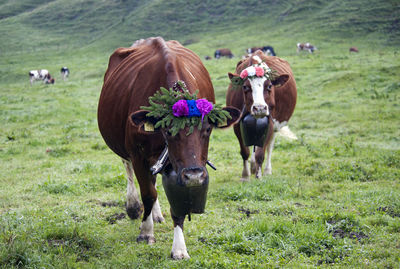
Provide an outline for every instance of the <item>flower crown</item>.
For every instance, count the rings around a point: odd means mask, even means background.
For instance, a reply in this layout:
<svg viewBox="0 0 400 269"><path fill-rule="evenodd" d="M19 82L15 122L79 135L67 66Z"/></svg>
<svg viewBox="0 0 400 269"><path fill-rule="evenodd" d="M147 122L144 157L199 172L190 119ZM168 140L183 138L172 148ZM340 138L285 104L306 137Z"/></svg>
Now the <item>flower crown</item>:
<svg viewBox="0 0 400 269"><path fill-rule="evenodd" d="M231 80L232 84L238 86L242 86L245 80L248 79L252 79L257 77L262 78L260 77L264 77L267 79L272 81L276 79L277 75L276 76L276 71L271 69L265 62L261 62L261 63L250 66L241 71L239 77L233 77Z"/></svg>
<svg viewBox="0 0 400 269"><path fill-rule="evenodd" d="M154 127L156 128L161 127L163 128L170 127L170 131L173 137L178 133L180 129L184 129L186 126L190 127L187 136L193 132L195 125L200 130L202 127L203 120L209 120L214 123L222 123L226 122L228 118L231 119L229 112L225 111L218 105L214 105L206 99L196 99L197 91L191 95L183 81L177 81L172 88L168 89L161 87L159 91L149 98L149 107L142 106L141 109L151 111L145 115L148 117L156 117L158 120Z"/></svg>

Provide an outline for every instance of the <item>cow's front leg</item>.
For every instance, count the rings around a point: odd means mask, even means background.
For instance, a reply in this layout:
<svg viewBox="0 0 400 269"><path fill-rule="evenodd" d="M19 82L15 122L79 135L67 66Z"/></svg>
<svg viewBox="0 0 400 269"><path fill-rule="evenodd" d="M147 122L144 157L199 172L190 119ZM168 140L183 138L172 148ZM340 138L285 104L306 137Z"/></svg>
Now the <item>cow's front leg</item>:
<svg viewBox="0 0 400 269"><path fill-rule="evenodd" d="M264 161L265 153L265 148L261 147L256 147L255 156L255 174L256 178L261 178L262 176L262 165Z"/></svg>
<svg viewBox="0 0 400 269"><path fill-rule="evenodd" d="M137 242L147 242L148 244L152 244L156 242L153 229L154 226L152 214L152 208L155 200L151 197L148 197L143 199L143 195L142 198L144 206L144 214L142 222L140 228L140 233L138 237L137 238Z"/></svg>
<svg viewBox="0 0 400 269"><path fill-rule="evenodd" d="M188 254L183 233L183 225L185 218L186 217L175 217L171 214L174 224L174 235L171 253L171 258L176 260L185 259L189 259L190 257Z"/></svg>
<svg viewBox="0 0 400 269"><path fill-rule="evenodd" d="M234 130L235 134L236 135L240 145L240 153L242 157L243 161L243 167L241 181L249 181L250 179L250 170L248 160L250 153L248 147L245 146L240 132L240 128L239 124L238 124L234 126Z"/></svg>
<svg viewBox="0 0 400 269"><path fill-rule="evenodd" d="M140 233L137 238L137 242L141 242L145 241L149 244L155 243L155 239L153 231L153 222L152 211L153 207L157 200L157 192L155 186L156 176L151 174L149 163L145 162L140 156L135 158L132 162L136 177L139 183L141 196L143 204L144 210L142 222L140 228Z"/></svg>

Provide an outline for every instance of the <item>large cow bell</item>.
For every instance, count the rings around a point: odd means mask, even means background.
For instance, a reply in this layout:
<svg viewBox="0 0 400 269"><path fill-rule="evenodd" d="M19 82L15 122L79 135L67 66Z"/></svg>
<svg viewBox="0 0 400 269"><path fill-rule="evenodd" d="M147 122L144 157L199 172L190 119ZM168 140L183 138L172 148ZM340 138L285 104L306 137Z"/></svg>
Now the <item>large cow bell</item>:
<svg viewBox="0 0 400 269"><path fill-rule="evenodd" d="M269 118L268 116L260 118L255 118L252 114L248 114L242 118L240 122L240 129L241 133L245 146L250 146L254 145L257 146L262 147L267 137L269 124Z"/></svg>
<svg viewBox="0 0 400 269"><path fill-rule="evenodd" d="M165 167L162 173L162 180L163 186L171 208L171 212L173 216L179 217L189 215L192 213L204 213L207 195L209 181L208 178L199 186L186 186L179 178L177 174L173 169L171 165Z"/></svg>

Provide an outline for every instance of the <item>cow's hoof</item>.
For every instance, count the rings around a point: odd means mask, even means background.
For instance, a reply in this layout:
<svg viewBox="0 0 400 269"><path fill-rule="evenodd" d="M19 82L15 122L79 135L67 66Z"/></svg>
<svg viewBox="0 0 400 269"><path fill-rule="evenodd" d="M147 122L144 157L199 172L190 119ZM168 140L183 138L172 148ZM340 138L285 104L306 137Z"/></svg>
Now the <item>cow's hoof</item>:
<svg viewBox="0 0 400 269"><path fill-rule="evenodd" d="M143 204L137 203L133 205L126 205L126 211L128 215L131 219L136 219L140 218L141 215L143 211L143 206L141 205Z"/></svg>
<svg viewBox="0 0 400 269"><path fill-rule="evenodd" d="M152 235L139 235L137 238L137 242L145 242L150 245L155 243L156 241L154 236Z"/></svg>
<svg viewBox="0 0 400 269"><path fill-rule="evenodd" d="M249 182L250 181L250 177L241 177L240 180L242 182Z"/></svg>
<svg viewBox="0 0 400 269"><path fill-rule="evenodd" d="M188 251L177 251L174 253L175 252L171 252L171 258L175 260L190 259L190 257L187 252Z"/></svg>
<svg viewBox="0 0 400 269"><path fill-rule="evenodd" d="M272 175L272 169L265 169L263 173L263 175Z"/></svg>

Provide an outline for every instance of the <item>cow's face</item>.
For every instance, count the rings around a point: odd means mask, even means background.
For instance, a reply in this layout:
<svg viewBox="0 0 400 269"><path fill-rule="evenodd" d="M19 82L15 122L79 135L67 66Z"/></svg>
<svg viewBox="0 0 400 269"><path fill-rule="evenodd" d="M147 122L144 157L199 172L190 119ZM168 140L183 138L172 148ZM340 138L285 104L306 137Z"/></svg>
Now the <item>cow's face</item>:
<svg viewBox="0 0 400 269"><path fill-rule="evenodd" d="M241 89L243 93L245 109L245 113L251 113L255 118L260 118L268 116L273 113L275 106L275 89L285 84L289 78L288 74L284 74L279 76L272 81L265 76L259 76L248 77L244 79ZM229 77L231 81L239 79L239 75L235 74L229 73Z"/></svg>
<svg viewBox="0 0 400 269"><path fill-rule="evenodd" d="M182 185L189 186L198 186L203 184L208 178L208 173L205 167L207 162L209 141L212 130L214 126L208 122L204 121L200 130L196 126L190 135L188 135L189 127L180 130L174 137L168 129L160 129L168 146L169 160L173 168L173 170L177 172L178 179Z"/></svg>
<svg viewBox="0 0 400 269"><path fill-rule="evenodd" d="M231 107L225 107L224 110L228 111L231 117L224 126L217 126L211 122L205 121L202 124L202 128L194 127L193 132L188 135L189 131L189 127L186 127L180 130L176 135L172 135L169 128L159 128L154 130L148 131L145 130L145 125L150 124L154 126L157 122L157 119L145 117L148 111L141 110L133 113L130 118L131 122L141 132L154 133L161 132L168 147L169 160L172 167L178 176L178 180L185 186L193 186L200 185L209 177L205 167L207 161L209 140L213 128L226 128L237 122L240 116L240 112L238 109Z"/></svg>

